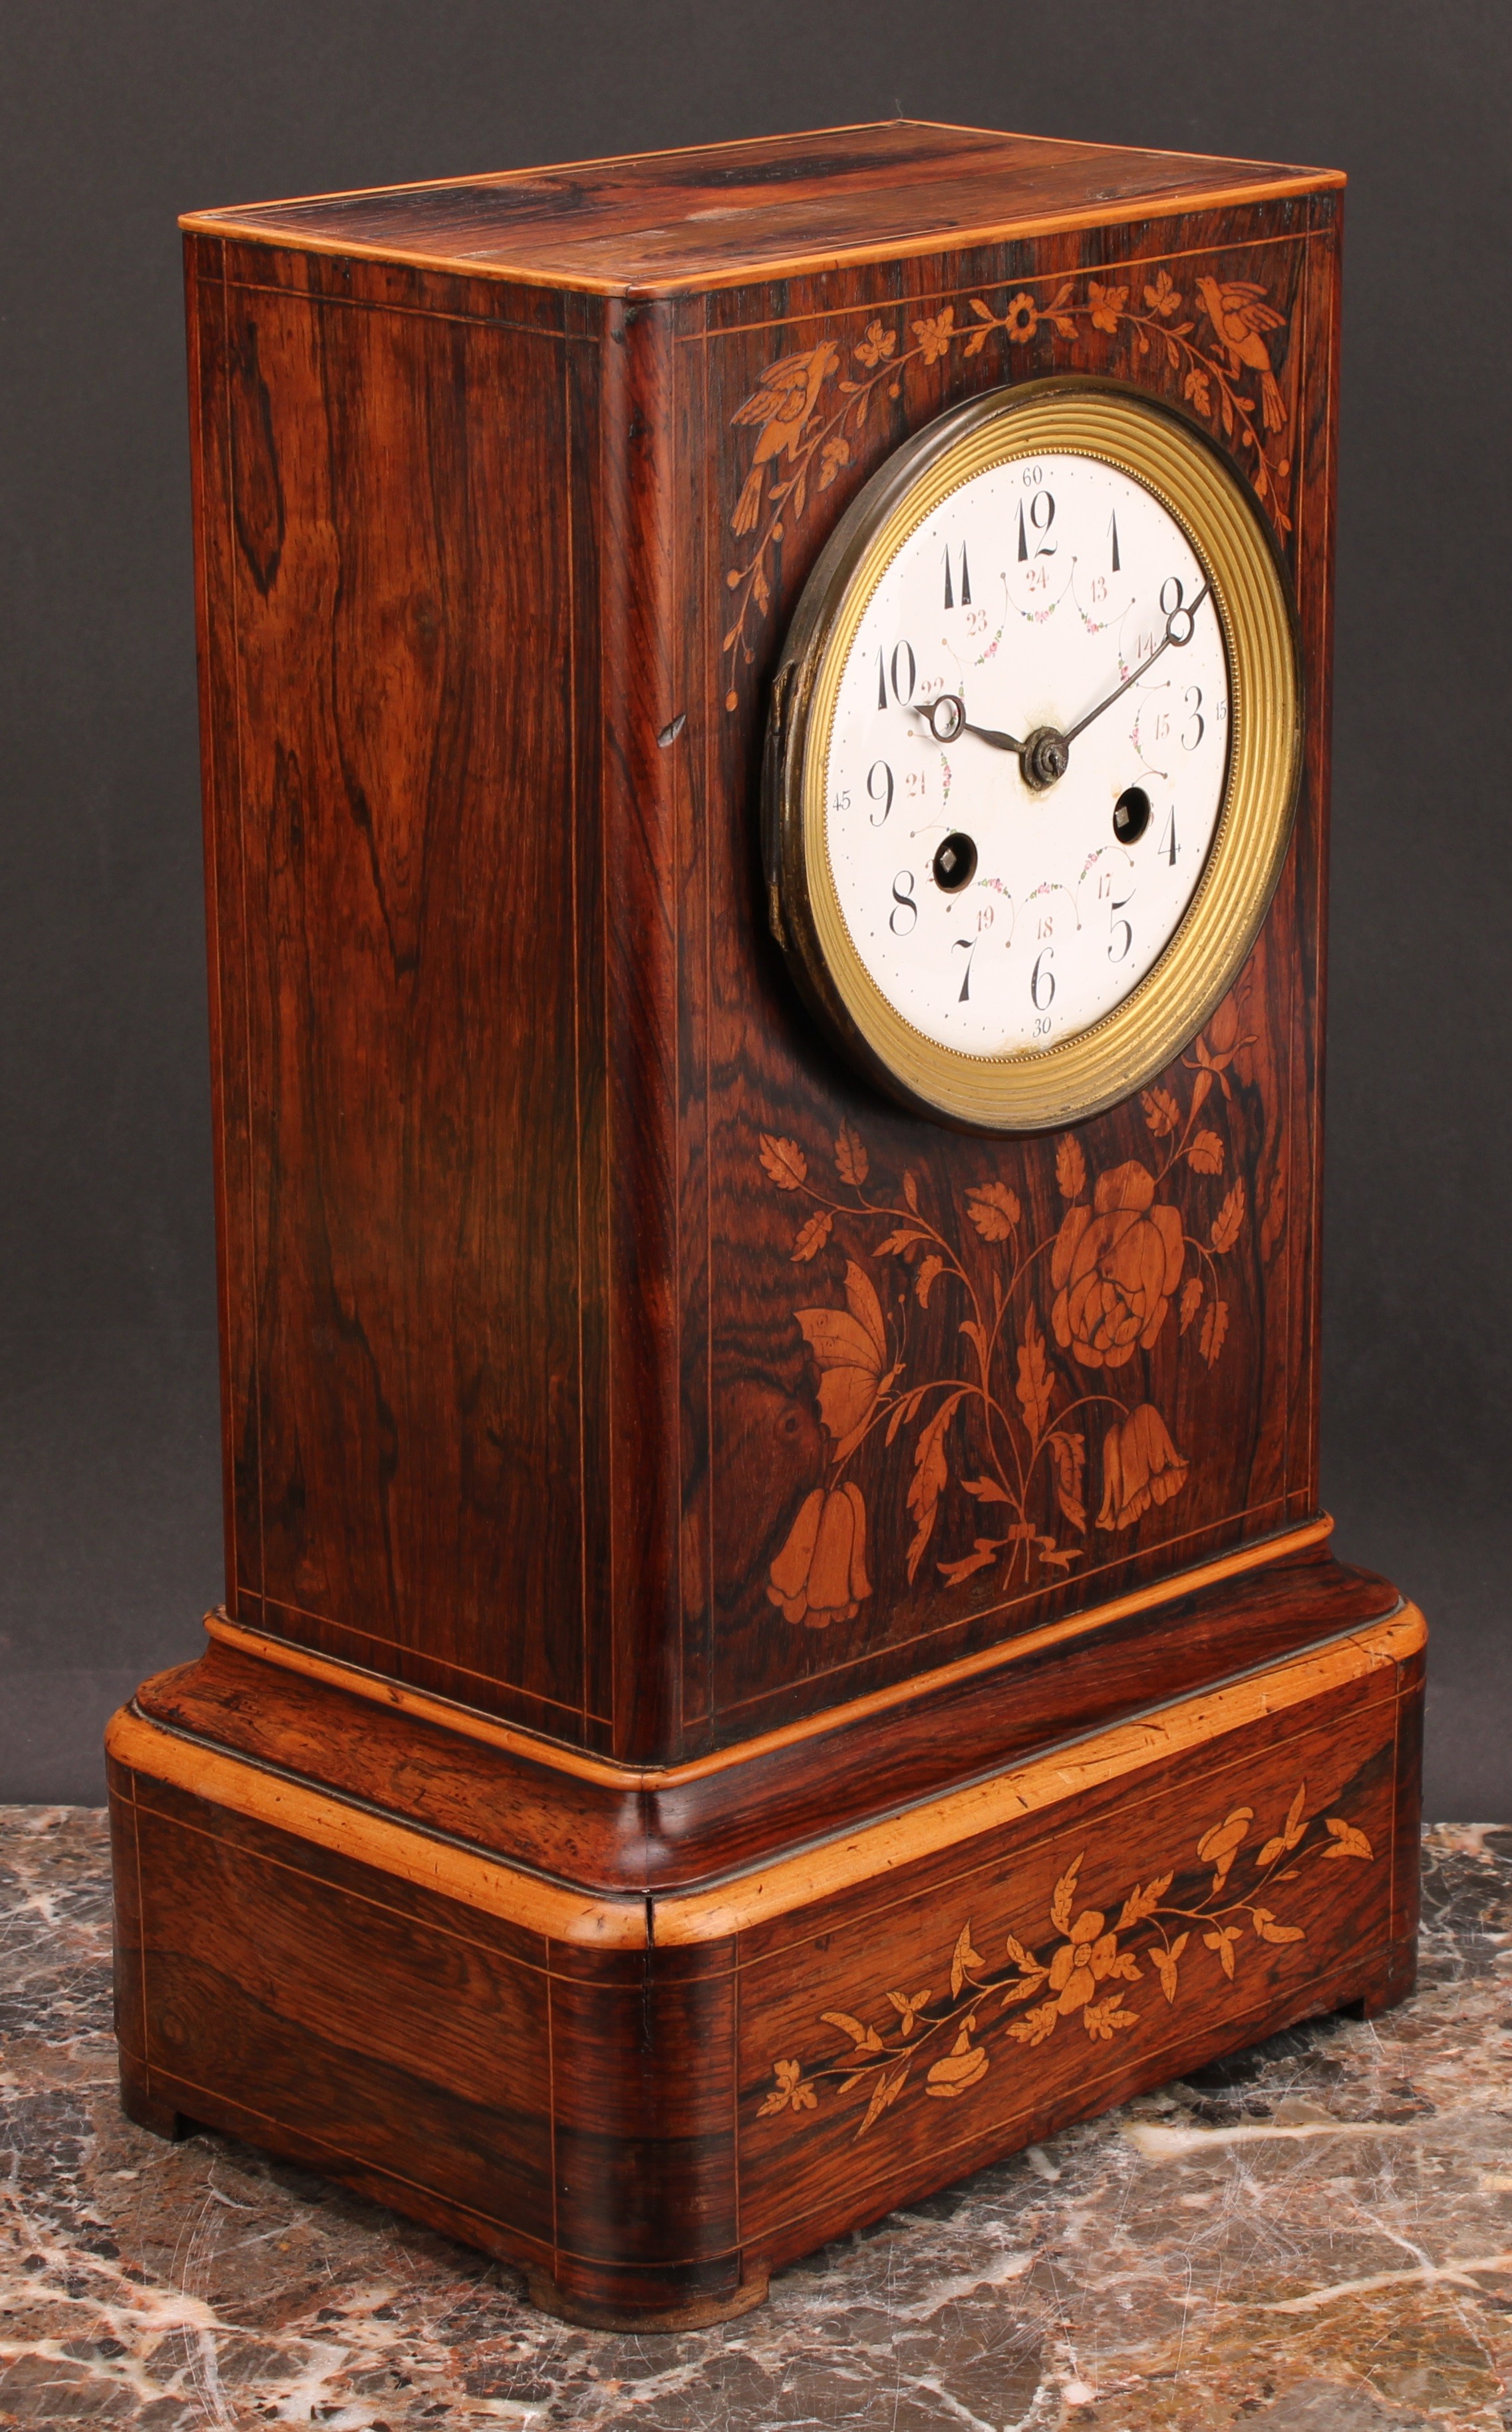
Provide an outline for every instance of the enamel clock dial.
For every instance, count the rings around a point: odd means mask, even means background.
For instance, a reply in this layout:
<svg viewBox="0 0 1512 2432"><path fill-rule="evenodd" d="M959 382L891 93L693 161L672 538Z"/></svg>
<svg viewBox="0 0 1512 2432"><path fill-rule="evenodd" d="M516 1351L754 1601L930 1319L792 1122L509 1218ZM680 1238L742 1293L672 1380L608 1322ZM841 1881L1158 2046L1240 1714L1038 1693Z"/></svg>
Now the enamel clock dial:
<svg viewBox="0 0 1512 2432"><path fill-rule="evenodd" d="M899 452L852 504L810 581L779 673L768 768L767 854L773 924L810 1001L845 1049L904 1101L986 1129L1039 1128L1075 1119L1125 1094L1170 1060L1233 981L1268 901L1290 829L1300 708L1291 617L1283 577L1249 498L1207 443L1175 416L1107 383L1045 384L980 401L945 417Z"/></svg>

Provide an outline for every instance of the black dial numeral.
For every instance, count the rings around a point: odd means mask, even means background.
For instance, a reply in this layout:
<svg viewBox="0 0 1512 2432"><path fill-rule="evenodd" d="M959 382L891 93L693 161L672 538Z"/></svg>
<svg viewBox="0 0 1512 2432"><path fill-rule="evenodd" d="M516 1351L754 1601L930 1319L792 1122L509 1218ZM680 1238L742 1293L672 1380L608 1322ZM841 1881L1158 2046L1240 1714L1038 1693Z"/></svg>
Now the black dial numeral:
<svg viewBox="0 0 1512 2432"><path fill-rule="evenodd" d="M1027 521L1024 501L1019 502L1017 524L1017 561L1024 564L1033 556L1036 558L1056 554L1056 545L1045 539L1055 518L1055 501L1049 490L1035 490L1028 504ZM1031 549L1031 540L1038 543Z"/></svg>
<svg viewBox="0 0 1512 2432"><path fill-rule="evenodd" d="M1164 642L1183 649L1190 643L1195 631L1196 613L1207 596L1207 585L1203 586L1190 605L1185 602L1184 583L1179 577L1171 576L1161 585L1160 605L1166 620Z"/></svg>
<svg viewBox="0 0 1512 2432"><path fill-rule="evenodd" d="M944 591L943 605L946 610L950 610L958 604L965 607L972 603L966 546L963 541L959 553L960 568L958 593L952 583L952 548L948 544L944 551Z"/></svg>
<svg viewBox="0 0 1512 2432"><path fill-rule="evenodd" d="M912 700L916 682L916 661L911 645L905 641L895 646L888 660L882 648L879 648L876 657L878 684L878 705L881 710L887 708L889 682L893 700L899 706L906 706Z"/></svg>
<svg viewBox="0 0 1512 2432"><path fill-rule="evenodd" d="M894 907L889 917L889 926L895 936L903 937L909 935L916 924L918 908L914 893L914 872L906 870L898 873L894 880L892 889ZM900 915L907 913L906 921L900 926Z"/></svg>
<svg viewBox="0 0 1512 2432"><path fill-rule="evenodd" d="M880 827L885 822L893 803L895 785L894 776L889 765L879 759L870 768L866 783L866 791L871 802L880 807L873 810L870 816L870 823L875 827Z"/></svg>

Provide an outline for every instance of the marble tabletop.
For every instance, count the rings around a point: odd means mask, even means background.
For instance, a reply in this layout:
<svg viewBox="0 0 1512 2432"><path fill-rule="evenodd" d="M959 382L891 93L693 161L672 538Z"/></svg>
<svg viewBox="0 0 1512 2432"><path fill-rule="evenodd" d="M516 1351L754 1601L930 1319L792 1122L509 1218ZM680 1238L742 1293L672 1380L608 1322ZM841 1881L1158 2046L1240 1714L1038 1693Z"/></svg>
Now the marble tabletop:
<svg viewBox="0 0 1512 2432"><path fill-rule="evenodd" d="M1508 2432L1512 2402L1512 1827L1443 1826L1426 1835L1423 1968L1414 2000L1373 2023L1320 2020L1062 2136L820 2253L773 2281L770 2305L713 2331L638 2337L577 2331L530 2310L512 2272L218 2135L167 2146L125 2121L117 2106L109 2020L108 1853L103 1812L79 1808L0 1808L0 2427L114 2426L125 2432L321 2424L342 2432L571 2425L639 2432L1195 2432L1251 2424L1272 2432Z"/></svg>

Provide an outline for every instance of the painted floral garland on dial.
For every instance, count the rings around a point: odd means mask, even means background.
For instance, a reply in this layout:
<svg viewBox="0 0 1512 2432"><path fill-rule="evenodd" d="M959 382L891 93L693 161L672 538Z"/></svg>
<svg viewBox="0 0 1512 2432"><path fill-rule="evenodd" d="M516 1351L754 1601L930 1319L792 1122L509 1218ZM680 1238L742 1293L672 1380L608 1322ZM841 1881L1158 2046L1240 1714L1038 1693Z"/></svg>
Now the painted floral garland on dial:
<svg viewBox="0 0 1512 2432"><path fill-rule="evenodd" d="M847 1473L859 1447L882 1427L886 1446L910 1442L908 1581L916 1579L949 1491L969 1499L977 1530L969 1552L935 1564L951 1586L997 1565L1001 1584L1063 1575L1087 1551L1087 1432L1101 1418L1100 1530L1119 1533L1183 1491L1192 1467L1157 1406L1117 1390L1129 1364L1174 1325L1210 1368L1220 1356L1230 1322L1220 1261L1235 1249L1249 1217L1243 1178L1226 1179L1226 1140L1203 1117L1215 1089L1231 1099L1230 1067L1247 1045L1230 997L1185 1060L1193 1078L1185 1110L1165 1087L1141 1093L1152 1162L1132 1159L1089 1180L1080 1141L1068 1132L1058 1142L1054 1171L1067 1211L1053 1235L1027 1244L1020 1195L1000 1179L966 1190L961 1238L932 1217L911 1169L895 1196L870 1191L870 1156L858 1131L843 1123L832 1155L839 1196L821 1187L799 1142L764 1133L759 1161L775 1189L810 1203L790 1256L808 1264L834 1239L846 1252L842 1306L798 1306L793 1314L819 1371L817 1411L830 1446L828 1480L807 1494L768 1572L767 1596L790 1622L816 1630L853 1618L872 1590L867 1565L868 1515L862 1486ZM905 1365L907 1299L888 1280L901 1265L917 1306L929 1310L936 1293L957 1296L960 1369L915 1382ZM1085 1373L1086 1389L1068 1398L1049 1356L1047 1334Z"/></svg>

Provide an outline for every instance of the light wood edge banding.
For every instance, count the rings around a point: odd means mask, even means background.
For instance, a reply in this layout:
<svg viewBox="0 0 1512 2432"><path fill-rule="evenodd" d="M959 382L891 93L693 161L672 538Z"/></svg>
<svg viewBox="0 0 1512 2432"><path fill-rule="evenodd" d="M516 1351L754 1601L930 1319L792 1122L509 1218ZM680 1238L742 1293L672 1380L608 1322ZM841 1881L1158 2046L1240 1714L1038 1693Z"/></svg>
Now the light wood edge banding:
<svg viewBox="0 0 1512 2432"><path fill-rule="evenodd" d="M866 126L897 124L933 127L947 132L997 136L1010 134L1015 141L1054 144L1073 140L1081 149L1109 153L1137 149L1147 158L1202 161L1218 168L1268 168L1285 176L1307 180L1320 187L1345 187L1349 181L1346 171L1294 162L1260 162L1190 149L1153 145L1133 146L1080 136L1073 139L1030 136L1020 131L996 129L966 122L938 121L912 114L900 120L861 123L861 128L842 127L832 131L841 132L859 131Z"/></svg>
<svg viewBox="0 0 1512 2432"><path fill-rule="evenodd" d="M1317 1519L948 1664L763 1733L704 1757L664 1767L629 1765L592 1756L441 1696L402 1686L384 1675L232 1621L222 1610L206 1614L204 1627L213 1642L510 1753L602 1785L628 1791L670 1789L723 1771L949 1688L1111 1624L1305 1550L1329 1537L1335 1522L1324 1513Z"/></svg>
<svg viewBox="0 0 1512 2432"><path fill-rule="evenodd" d="M1336 180L1308 176L1212 190L1124 198L1127 208L1093 206L937 230L929 238L841 245L817 254L784 253L731 266L655 275L597 276L562 266L530 264L309 235L204 214L186 215L179 221L184 232L294 252L390 262L419 270L631 301L657 299L800 278L815 278L869 263L923 258L942 250L1014 244L1084 228L1162 220L1329 190ZM311 303L342 300L311 295Z"/></svg>
<svg viewBox="0 0 1512 2432"><path fill-rule="evenodd" d="M1073 1799L1162 1758L1169 1758L1386 1667L1403 1665L1426 1644L1426 1627L1420 1610L1405 1602L1396 1613L1300 1656L1074 1742L981 1782L702 1891L654 1898L650 1941L666 1948L718 1941ZM600 1948L643 1949L647 1943L647 1901L576 1893L171 1731L126 1707L113 1717L106 1733L106 1752L125 1768L551 1939Z"/></svg>
<svg viewBox="0 0 1512 2432"><path fill-rule="evenodd" d="M613 1900L570 1890L321 1791L161 1727L127 1706L112 1716L104 1739L108 1756L131 1772L194 1796L211 1806L287 1832L296 1839L550 1939L602 1948L643 1949L647 1941L646 1902L639 1897Z"/></svg>
<svg viewBox="0 0 1512 2432"><path fill-rule="evenodd" d="M1342 188L1345 173L1293 164L1235 163L1220 156L1165 152L1173 161L1210 160L1216 169L1270 169L1271 175L1223 177L1050 211L1026 211L943 228L912 240L899 236L812 251L794 250L695 273L685 268L660 275L597 275L563 264L549 266L286 231L253 213L395 194L439 193L462 185L507 188L532 178L635 160L736 148L749 138L719 144L673 147L647 155L623 155L584 161L542 163L521 169L300 196L186 212L177 223L185 233L332 257L395 262L419 269L628 299L684 294L827 273L873 262L910 259L950 248L1016 242L1079 228L1160 219ZM868 132L873 127L904 124L974 135L1008 135L1011 140L1053 144L1049 139L919 119L857 123L811 131L817 135ZM1128 147L1100 144L1086 149L1111 151Z"/></svg>
<svg viewBox="0 0 1512 2432"><path fill-rule="evenodd" d="M758 139L742 136L712 142L522 166L513 169L470 173L356 189L328 190L265 202L245 202L238 206L211 207L180 215L179 226L208 222L225 214L274 208L296 208L319 202L357 200L379 195L437 192L461 185L504 186L545 176L659 160L682 159L694 153L719 153L750 146ZM1147 157L1202 160L1223 167L1269 168L1290 177L1343 186L1347 173L1302 164L1236 161L1230 157L1155 146L1131 147L1085 138L1061 139L923 117L910 113L881 121L841 122L819 129L802 130L805 138L869 132L900 127L927 127L939 131L1053 146L1069 139L1084 150L1106 152L1138 149Z"/></svg>
<svg viewBox="0 0 1512 2432"><path fill-rule="evenodd" d="M1418 1607L1404 1603L1395 1614L1307 1653L1084 1738L998 1775L715 1888L656 1900L654 1939L660 1947L721 1939L891 1873L907 1865L1072 1799L1164 1757L1168 1759L1386 1667L1402 1665L1426 1644L1426 1624Z"/></svg>

